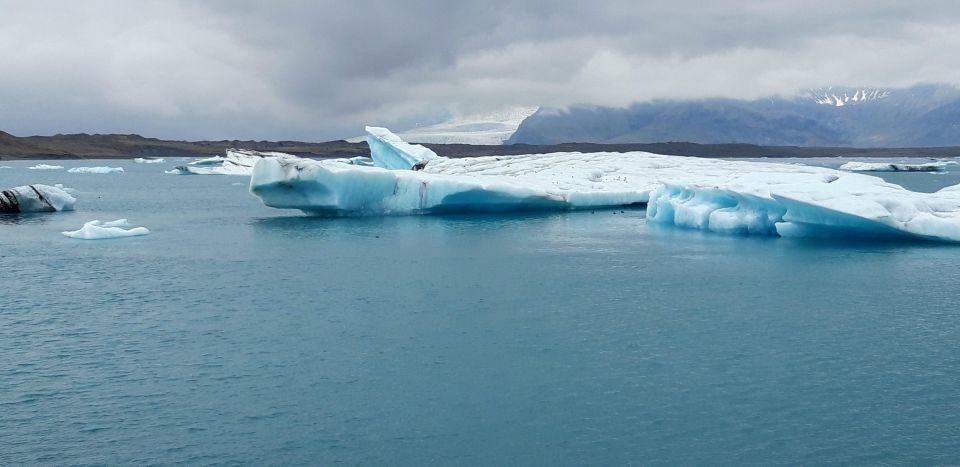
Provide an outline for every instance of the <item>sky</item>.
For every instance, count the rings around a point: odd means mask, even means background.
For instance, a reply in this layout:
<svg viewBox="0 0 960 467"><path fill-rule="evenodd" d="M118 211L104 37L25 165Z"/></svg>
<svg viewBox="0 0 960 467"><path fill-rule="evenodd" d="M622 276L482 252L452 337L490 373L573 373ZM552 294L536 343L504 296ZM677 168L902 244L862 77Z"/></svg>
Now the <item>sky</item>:
<svg viewBox="0 0 960 467"><path fill-rule="evenodd" d="M245 1L95 1L0 0L0 130L21 136L66 133L132 133L170 139L247 139L323 141L360 135L365 124L405 128L457 116L521 106L563 107L574 104L621 106L646 100L721 97L753 99L776 95L791 96L806 89L832 85L902 87L920 83L960 83L960 1L731 0L459 1Z"/></svg>

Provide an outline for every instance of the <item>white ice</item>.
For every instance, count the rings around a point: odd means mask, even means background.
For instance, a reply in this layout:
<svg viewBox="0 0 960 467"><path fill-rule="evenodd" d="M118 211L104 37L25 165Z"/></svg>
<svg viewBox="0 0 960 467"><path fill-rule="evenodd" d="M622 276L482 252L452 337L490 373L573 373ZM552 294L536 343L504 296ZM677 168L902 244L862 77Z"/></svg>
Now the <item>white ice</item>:
<svg viewBox="0 0 960 467"><path fill-rule="evenodd" d="M136 163L147 164L151 164L164 163L166 159L160 158L135 158L134 161Z"/></svg>
<svg viewBox="0 0 960 467"><path fill-rule="evenodd" d="M0 192L0 212L8 213L48 212L73 210L76 199L69 191L73 191L60 185L54 186L39 184L19 186Z"/></svg>
<svg viewBox="0 0 960 467"><path fill-rule="evenodd" d="M77 239L92 240L137 236L146 235L151 232L145 227L136 227L132 228L131 224L125 219L120 219L114 221L104 222L97 220L86 222L83 227L75 231L65 231L61 233L66 236Z"/></svg>
<svg viewBox="0 0 960 467"><path fill-rule="evenodd" d="M458 211L559 210L608 207L647 203L648 222L727 233L782 236L899 236L960 242L960 185L933 193L916 193L873 176L810 166L632 153L563 153L452 159L433 156L421 170L398 170L352 165L339 161L318 161L303 159L264 159L254 167L250 190L270 207L299 209L313 214L408 214ZM421 151L407 153L404 146L388 139L383 145L371 145L373 159L378 165L399 166L423 161Z"/></svg>
<svg viewBox="0 0 960 467"><path fill-rule="evenodd" d="M55 165L42 164L39 164L34 166L28 167L28 169L33 170L61 170L65 168L63 166Z"/></svg>
<svg viewBox="0 0 960 467"><path fill-rule="evenodd" d="M117 173L121 173L125 170L121 167L110 167L102 166L100 167L76 167L68 169L68 173L85 173L100 174Z"/></svg>
<svg viewBox="0 0 960 467"><path fill-rule="evenodd" d="M852 171L883 172L897 172L901 171L918 172L936 172L945 170L952 161L942 162L944 161L938 161L922 163L898 163L876 162L868 162L852 161L846 163L839 167L840 170Z"/></svg>
<svg viewBox="0 0 960 467"><path fill-rule="evenodd" d="M225 158L218 156L194 161L186 165L177 166L173 170L164 172L170 174L195 175L225 175L248 176L252 173L253 167L259 160L266 158L297 159L297 157L289 154L278 152L265 152L237 149L227 149Z"/></svg>

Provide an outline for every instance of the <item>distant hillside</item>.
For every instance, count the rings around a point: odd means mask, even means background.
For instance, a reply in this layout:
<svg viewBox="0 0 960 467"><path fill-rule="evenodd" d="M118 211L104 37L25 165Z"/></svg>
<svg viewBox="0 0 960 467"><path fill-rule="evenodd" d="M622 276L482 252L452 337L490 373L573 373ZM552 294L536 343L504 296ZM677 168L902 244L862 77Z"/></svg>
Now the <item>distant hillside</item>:
<svg viewBox="0 0 960 467"><path fill-rule="evenodd" d="M198 142L168 141L134 135L69 135L18 137L0 132L0 159L124 159L138 157L204 157L223 154L226 148L241 148L265 151L278 151L314 158L368 156L370 150L365 142L353 143L342 141L311 143L288 141L275 142L261 141L204 141ZM618 152L641 151L673 155L733 158L833 157L837 156L860 157L947 157L960 156L960 147L910 148L885 149L881 148L770 146L747 144L706 144L672 142L668 143L631 143L619 144L569 143L546 145L512 144L504 145L424 144L440 155L448 157L468 157L550 153L555 152Z"/></svg>
<svg viewBox="0 0 960 467"><path fill-rule="evenodd" d="M324 157L365 155L369 153L366 143L357 144L338 141L319 143L309 143L290 141L271 142L265 141L205 141L195 142L162 140L134 135L99 134L93 135L83 134L44 136L18 137L0 131L0 159L61 159L86 158L178 157L204 157L214 155L222 155L227 148L243 148L264 151L279 151L307 157Z"/></svg>
<svg viewBox="0 0 960 467"><path fill-rule="evenodd" d="M749 101L729 99L711 99L680 101L658 101L639 103L626 108L575 106L565 110L542 109L523 121L508 143L549 144L564 142L627 143L682 141L708 144L745 143L761 145L880 147L927 147L960 145L960 89L946 85L921 85L905 89L851 88L818 88L796 98L772 98Z"/></svg>

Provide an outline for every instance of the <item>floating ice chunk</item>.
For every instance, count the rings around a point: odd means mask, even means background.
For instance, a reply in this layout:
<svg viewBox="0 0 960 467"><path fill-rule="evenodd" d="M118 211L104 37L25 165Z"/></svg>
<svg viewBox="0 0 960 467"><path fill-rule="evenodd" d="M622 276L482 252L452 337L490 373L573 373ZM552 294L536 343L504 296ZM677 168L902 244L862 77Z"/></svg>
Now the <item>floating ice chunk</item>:
<svg viewBox="0 0 960 467"><path fill-rule="evenodd" d="M148 164L153 164L164 163L166 159L160 158L135 158L134 161L135 163Z"/></svg>
<svg viewBox="0 0 960 467"><path fill-rule="evenodd" d="M375 166L388 169L411 169L419 167L439 157L433 151L423 146L407 143L384 127L365 127L367 135L367 141L371 151L371 157Z"/></svg>
<svg viewBox="0 0 960 467"><path fill-rule="evenodd" d="M55 165L42 164L39 164L34 166L28 167L28 169L33 170L61 170L65 168L63 166Z"/></svg>
<svg viewBox="0 0 960 467"><path fill-rule="evenodd" d="M915 172L936 172L945 170L949 162L939 162L941 161L922 163L887 163L861 162L853 161L846 163L839 167L840 170L853 171L892 172L906 171Z"/></svg>
<svg viewBox="0 0 960 467"><path fill-rule="evenodd" d="M548 210L594 208L647 203L648 222L726 233L777 236L811 235L840 236L905 236L915 238L960 242L960 185L934 193L916 193L873 176L810 166L632 153L568 153L452 159L435 156L420 170L393 170L353 165L340 161L286 160L266 159L255 165L249 189L268 206L295 209L317 214L409 214L460 211ZM386 160L407 160L394 145L388 145ZM385 151L382 147L374 151L374 160Z"/></svg>
<svg viewBox="0 0 960 467"><path fill-rule="evenodd" d="M0 166L0 169L12 169L12 167L10 166Z"/></svg>
<svg viewBox="0 0 960 467"><path fill-rule="evenodd" d="M0 192L0 213L50 212L72 210L76 201L75 197L60 185L54 186L35 184L16 187Z"/></svg>
<svg viewBox="0 0 960 467"><path fill-rule="evenodd" d="M121 167L108 167L102 166L100 167L77 167L68 169L68 173L89 173L98 174L117 173L121 173L125 170Z"/></svg>
<svg viewBox="0 0 960 467"><path fill-rule="evenodd" d="M717 184L667 184L651 193L647 214L650 222L728 233L829 237L906 237L930 240L960 242L960 187L949 187L935 193L917 193L870 176L851 174L818 180L785 172L779 180L743 179Z"/></svg>
<svg viewBox="0 0 960 467"><path fill-rule="evenodd" d="M131 224L125 219L120 219L114 221L104 222L97 220L86 222L83 227L75 231L64 231L62 234L71 238L89 240L105 239L146 235L151 232L143 227L136 227L132 228Z"/></svg>
<svg viewBox="0 0 960 467"><path fill-rule="evenodd" d="M279 152L265 152L237 149L227 149L225 157L216 156L211 158L197 160L185 165L177 166L173 170L164 172L169 174L196 175L225 175L248 176L252 173L254 165L260 160L267 158L292 159L300 159L296 156Z"/></svg>

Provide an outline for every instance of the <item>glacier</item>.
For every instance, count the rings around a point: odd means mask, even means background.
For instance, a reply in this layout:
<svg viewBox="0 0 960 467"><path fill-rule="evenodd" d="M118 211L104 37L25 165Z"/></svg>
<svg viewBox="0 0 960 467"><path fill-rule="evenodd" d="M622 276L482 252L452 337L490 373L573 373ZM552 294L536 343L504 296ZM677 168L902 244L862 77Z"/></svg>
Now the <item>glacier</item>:
<svg viewBox="0 0 960 467"><path fill-rule="evenodd" d="M374 167L349 164L341 160L324 160L263 158L254 166L249 189L269 207L297 209L319 215L384 215L487 211L592 209L647 204L647 222L721 233L743 235L839 237L903 237L960 243L960 184L934 193L913 192L874 176L813 166L661 155L643 152L613 153L563 153L481 157L460 159L440 157L427 149L405 143L386 129L368 126Z"/></svg>
<svg viewBox="0 0 960 467"><path fill-rule="evenodd" d="M935 172L944 171L948 165L955 165L956 161L937 161L922 163L904 163L868 162L852 161L839 166L839 170L854 171L883 172L899 172L903 171L912 172Z"/></svg>
<svg viewBox="0 0 960 467"><path fill-rule="evenodd" d="M151 232L144 227L134 227L125 219L121 219L113 221L105 222L98 220L88 221L79 229L75 231L68 231L60 232L64 235L71 238L87 240L95 240L117 238L146 235Z"/></svg>
<svg viewBox="0 0 960 467"><path fill-rule="evenodd" d="M253 170L253 166L260 160L266 158L291 159L298 159L297 156L279 152L267 152L239 149L227 149L225 157L217 156L196 160L185 165L177 166L172 170L164 172L170 174L193 175L219 175L250 176Z"/></svg>
<svg viewBox="0 0 960 467"><path fill-rule="evenodd" d="M528 106L504 108L493 112L458 114L443 122L414 128L397 134L404 140L417 143L490 145L503 145L515 133L522 122L537 111L539 107ZM367 140L366 135L347 139L348 142L362 142Z"/></svg>
<svg viewBox="0 0 960 467"><path fill-rule="evenodd" d="M61 185L57 186L52 186L40 184L34 184L16 187L6 190L0 191L0 213L19 213L64 211L73 210L76 199L68 190Z"/></svg>

